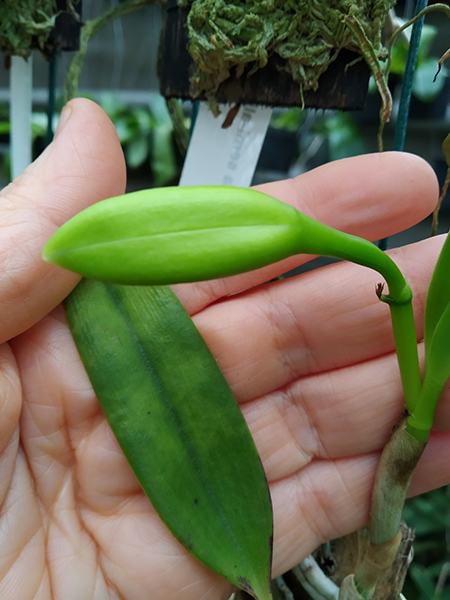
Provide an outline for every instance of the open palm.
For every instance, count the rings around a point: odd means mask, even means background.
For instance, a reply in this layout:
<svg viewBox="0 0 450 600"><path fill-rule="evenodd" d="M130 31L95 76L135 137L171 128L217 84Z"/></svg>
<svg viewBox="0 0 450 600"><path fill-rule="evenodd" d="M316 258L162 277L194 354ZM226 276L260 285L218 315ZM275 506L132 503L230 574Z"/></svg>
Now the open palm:
<svg viewBox="0 0 450 600"><path fill-rule="evenodd" d="M55 141L29 170L1 193L0 201L1 314L0 381L0 598L11 600L220 600L228 597L231 586L188 555L163 525L140 488L106 422L75 349L60 303L77 282L76 276L41 261L41 248L56 228L80 210L101 199L123 193L125 174L123 159L115 131L105 114L92 102L76 100L66 109ZM338 264L290 279L259 286L303 261L301 256L256 272L225 280L175 287L221 367L248 421L270 481L275 517L274 577L293 566L322 542L353 531L367 523L371 488L378 455L402 409L402 395L387 307L377 301L374 289L380 278L376 273L349 264ZM264 186L266 192L335 227L375 240L415 224L431 211L436 200L436 183L429 166L413 156L391 154L362 157L329 165L294 180ZM408 277L414 293L419 338L426 287L443 240L435 239L396 251L395 258ZM421 492L450 481L450 435L435 431L413 481L413 492ZM444 398L437 417L441 431L447 429L450 416Z"/></svg>

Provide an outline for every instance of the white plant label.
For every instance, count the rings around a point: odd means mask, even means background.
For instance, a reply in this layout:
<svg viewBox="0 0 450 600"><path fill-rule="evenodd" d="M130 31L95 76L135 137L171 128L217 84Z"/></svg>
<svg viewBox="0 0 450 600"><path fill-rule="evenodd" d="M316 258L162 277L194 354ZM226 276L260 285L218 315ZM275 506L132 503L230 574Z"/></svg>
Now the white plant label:
<svg viewBox="0 0 450 600"><path fill-rule="evenodd" d="M32 54L27 60L17 56L11 56L10 83L10 96L11 100L10 104L11 126L11 174L13 179L22 173L32 161Z"/></svg>
<svg viewBox="0 0 450 600"><path fill-rule="evenodd" d="M221 114L217 117L213 116L206 103L202 101L189 146L180 181L179 186L206 185L225 185L241 187L250 187L268 127L272 112L272 108L242 104L239 109L231 125L226 128L222 127L232 106L220 105Z"/></svg>

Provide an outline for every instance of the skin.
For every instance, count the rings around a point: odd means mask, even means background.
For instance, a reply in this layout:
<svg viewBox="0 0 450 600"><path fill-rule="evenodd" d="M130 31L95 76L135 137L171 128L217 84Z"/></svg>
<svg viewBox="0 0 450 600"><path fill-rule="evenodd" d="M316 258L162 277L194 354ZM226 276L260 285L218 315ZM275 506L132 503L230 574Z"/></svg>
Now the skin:
<svg viewBox="0 0 450 600"><path fill-rule="evenodd" d="M165 528L140 489L103 416L73 344L60 303L78 281L77 276L41 261L41 249L53 232L69 218L92 203L124 192L126 168L114 128L100 108L87 100L75 100L65 109L55 141L24 174L2 192L0 207L1 276L0 281L0 469L0 597L12 600L144 600L223 600L230 594L229 584L190 557ZM265 269L225 280L179 286L175 289L214 354L241 406L260 452L270 483L275 515L274 577L291 568L322 542L348 533L367 524L371 489L379 453L404 407L387 306L379 302L374 291L380 276L364 268L343 263L269 285L256 287L308 258L297 257ZM360 157L330 164L295 179L263 186L266 192L331 225L374 240L409 227L431 213L439 193L434 175L427 163L411 155L387 154ZM437 416L439 431L434 431L414 478L411 493L418 494L450 482L449 390L445 391ZM423 309L426 289L443 240L436 238L392 252L414 291L418 336L421 340Z"/></svg>

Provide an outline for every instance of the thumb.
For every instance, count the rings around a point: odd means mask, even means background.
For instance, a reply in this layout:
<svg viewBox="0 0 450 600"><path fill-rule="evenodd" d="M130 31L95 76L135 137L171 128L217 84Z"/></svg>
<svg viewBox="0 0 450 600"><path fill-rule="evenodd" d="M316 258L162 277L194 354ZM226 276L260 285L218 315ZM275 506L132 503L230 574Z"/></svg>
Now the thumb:
<svg viewBox="0 0 450 600"><path fill-rule="evenodd" d="M43 317L62 301L80 279L75 275L47 264L41 258L42 248L57 228L74 215L95 202L124 192L126 175L123 155L114 126L102 109L93 102L79 98L70 102L63 110L54 140L38 159L0 193L0 344L24 331Z"/></svg>

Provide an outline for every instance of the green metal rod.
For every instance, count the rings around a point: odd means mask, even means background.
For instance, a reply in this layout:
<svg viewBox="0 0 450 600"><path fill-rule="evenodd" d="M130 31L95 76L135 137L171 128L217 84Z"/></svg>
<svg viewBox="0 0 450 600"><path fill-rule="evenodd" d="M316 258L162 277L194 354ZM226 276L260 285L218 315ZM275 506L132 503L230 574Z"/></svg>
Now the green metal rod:
<svg viewBox="0 0 450 600"><path fill-rule="evenodd" d="M415 22L412 28L410 43L403 80L398 114L394 140L394 151L403 151L405 142L409 113L414 75L417 63L419 48L424 20L424 16ZM417 0L415 15L428 6L428 0ZM388 241L388 237L379 241L379 248L384 251L387 249Z"/></svg>
<svg viewBox="0 0 450 600"><path fill-rule="evenodd" d="M403 152L407 128L414 75L416 69L420 43L424 21L424 16L413 24L411 35L410 43L405 70L404 74L398 115L394 141L394 150ZM429 0L417 0L415 15L426 8Z"/></svg>
<svg viewBox="0 0 450 600"><path fill-rule="evenodd" d="M47 118L46 146L50 144L53 139L54 132L53 129L53 120L55 112L56 90L57 55L57 52L53 50L49 64L49 72L48 95Z"/></svg>

